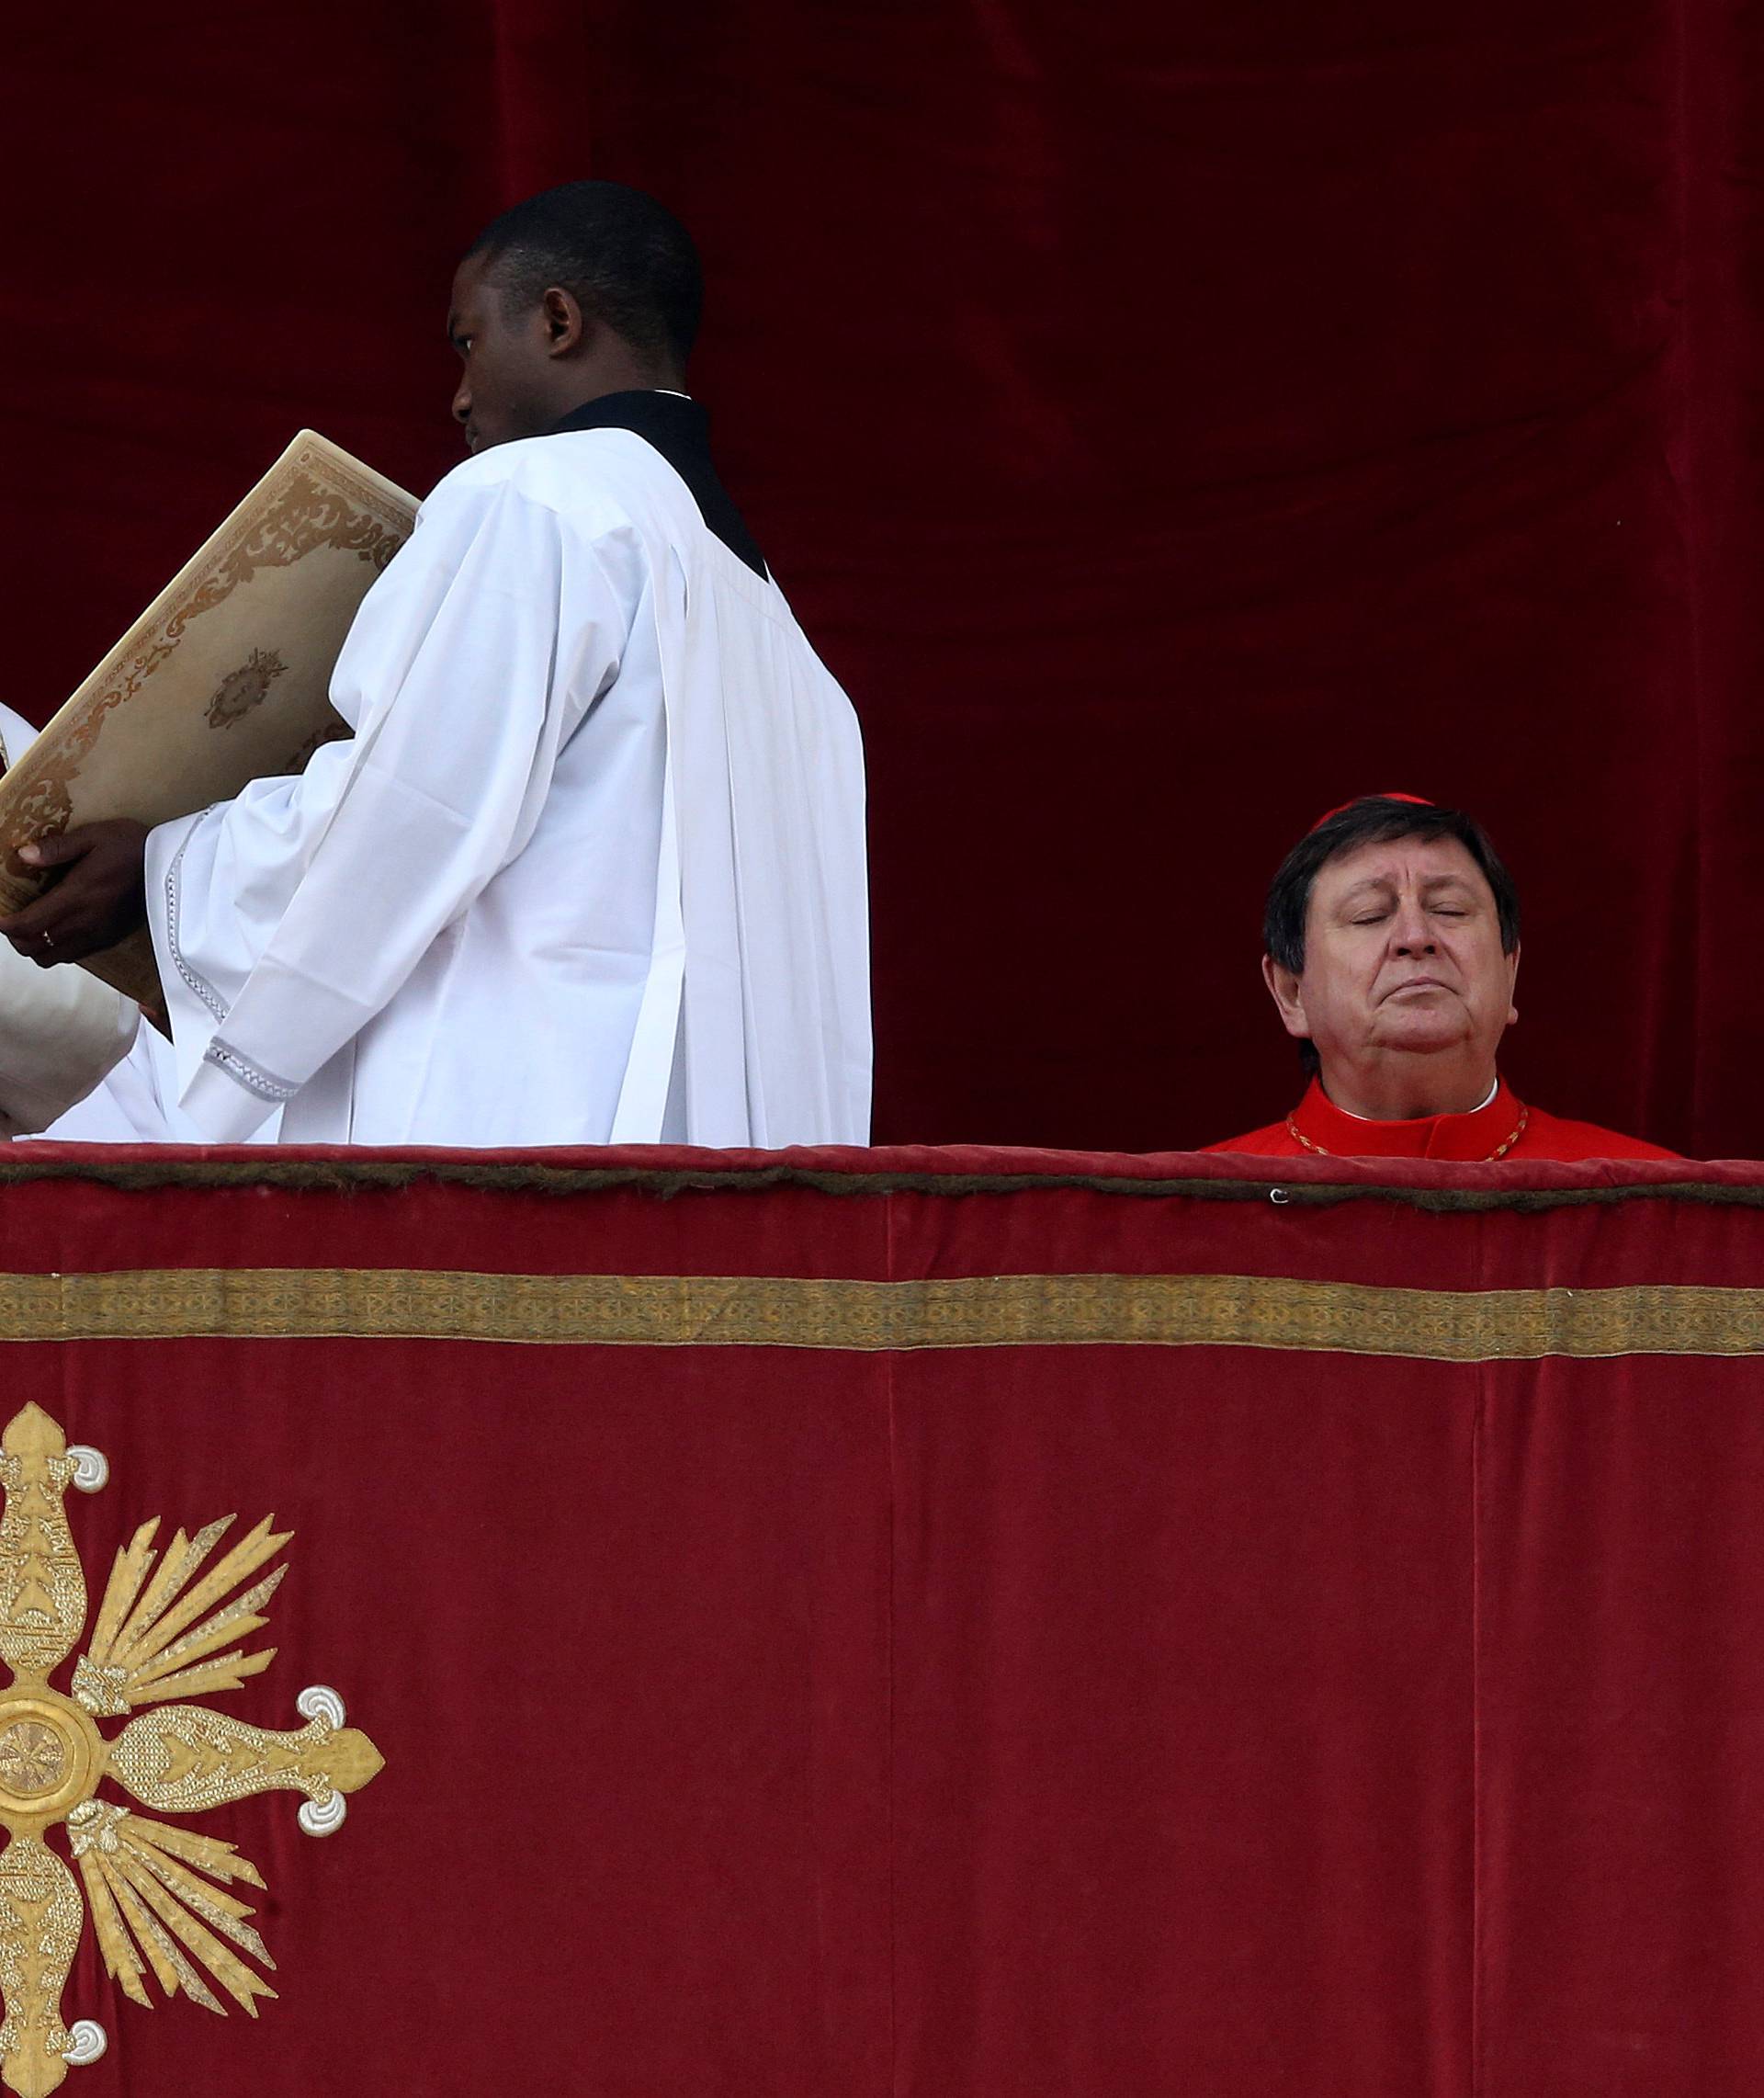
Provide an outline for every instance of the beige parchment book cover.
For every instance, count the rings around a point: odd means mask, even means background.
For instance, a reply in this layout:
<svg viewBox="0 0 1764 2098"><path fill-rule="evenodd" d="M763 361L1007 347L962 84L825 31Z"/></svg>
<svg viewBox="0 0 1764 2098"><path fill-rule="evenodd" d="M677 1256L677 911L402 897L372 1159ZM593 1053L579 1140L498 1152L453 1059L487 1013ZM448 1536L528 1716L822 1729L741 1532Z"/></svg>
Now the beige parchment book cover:
<svg viewBox="0 0 1764 2098"><path fill-rule="evenodd" d="M362 598L413 529L416 499L316 433L302 430L265 476L127 632L0 780L0 911L17 911L42 890L46 878L17 858L17 846L43 834L120 816L155 826L236 795L254 778L299 773L322 743L348 731L328 704L330 676ZM83 965L163 1020L164 1004L150 936L144 930Z"/></svg>

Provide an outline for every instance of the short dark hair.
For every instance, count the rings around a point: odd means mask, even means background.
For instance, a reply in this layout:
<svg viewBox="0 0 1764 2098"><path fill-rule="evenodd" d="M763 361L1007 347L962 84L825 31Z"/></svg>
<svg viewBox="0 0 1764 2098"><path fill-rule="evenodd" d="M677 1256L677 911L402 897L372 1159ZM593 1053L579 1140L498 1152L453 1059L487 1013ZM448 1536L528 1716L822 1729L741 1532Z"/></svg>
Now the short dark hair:
<svg viewBox="0 0 1764 2098"><path fill-rule="evenodd" d="M1450 837L1463 845L1488 883L1494 898L1503 953L1512 955L1520 943L1520 902L1515 884L1482 826L1458 810L1383 795L1364 796L1332 812L1290 849L1271 883L1264 912L1262 938L1269 957L1295 976L1304 974L1308 907L1316 876L1328 862L1366 845L1412 837L1425 840ZM1300 1060L1310 1073L1321 1067L1312 1041L1299 1040Z"/></svg>
<svg viewBox="0 0 1764 2098"><path fill-rule="evenodd" d="M641 353L684 365L696 336L703 303L702 276L695 248L684 227L651 196L619 183L583 179L549 188L513 206L486 227L467 253L489 256L487 275L503 294L505 312L531 308L553 286L568 290L582 306Z"/></svg>

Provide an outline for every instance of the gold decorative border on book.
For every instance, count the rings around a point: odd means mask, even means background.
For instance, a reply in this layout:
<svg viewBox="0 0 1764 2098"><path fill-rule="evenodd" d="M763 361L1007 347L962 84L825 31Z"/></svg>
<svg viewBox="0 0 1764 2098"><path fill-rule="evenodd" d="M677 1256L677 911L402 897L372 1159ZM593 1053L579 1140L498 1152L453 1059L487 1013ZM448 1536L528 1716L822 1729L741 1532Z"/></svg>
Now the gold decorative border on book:
<svg viewBox="0 0 1764 2098"><path fill-rule="evenodd" d="M1226 1346L1464 1363L1647 1355L1742 1356L1764 1354L1764 1288L1678 1286L1450 1291L1232 1276L1032 1275L908 1281L775 1277L555 1276L431 1270L238 1268L0 1275L0 1341L385 1339L564 1345L775 1346L858 1352L1087 1345Z"/></svg>
<svg viewBox="0 0 1764 2098"><path fill-rule="evenodd" d="M0 908L17 910L41 891L43 881L7 850L27 837L64 828L71 818L71 786L99 737L106 716L135 698L150 677L176 651L189 622L222 605L260 571L290 567L322 547L355 556L379 574L410 536L415 501L314 433L302 431L37 736L23 765L0 777Z"/></svg>

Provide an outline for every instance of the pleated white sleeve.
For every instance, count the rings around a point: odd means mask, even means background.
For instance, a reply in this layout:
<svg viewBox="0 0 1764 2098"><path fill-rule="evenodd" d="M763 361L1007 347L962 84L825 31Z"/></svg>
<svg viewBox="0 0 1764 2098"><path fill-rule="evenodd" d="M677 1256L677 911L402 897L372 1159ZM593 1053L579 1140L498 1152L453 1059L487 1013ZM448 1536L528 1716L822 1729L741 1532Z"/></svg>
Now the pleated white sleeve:
<svg viewBox="0 0 1764 2098"><path fill-rule="evenodd" d="M539 816L560 746L615 674L631 613L587 533L480 464L448 476L424 507L415 533L367 597L334 672L332 700L356 735L321 749L300 778L259 781L237 799L151 834L147 867L149 914L172 1018L182 1109L211 1140L243 1140L299 1092L388 1006L436 939L522 849Z"/></svg>

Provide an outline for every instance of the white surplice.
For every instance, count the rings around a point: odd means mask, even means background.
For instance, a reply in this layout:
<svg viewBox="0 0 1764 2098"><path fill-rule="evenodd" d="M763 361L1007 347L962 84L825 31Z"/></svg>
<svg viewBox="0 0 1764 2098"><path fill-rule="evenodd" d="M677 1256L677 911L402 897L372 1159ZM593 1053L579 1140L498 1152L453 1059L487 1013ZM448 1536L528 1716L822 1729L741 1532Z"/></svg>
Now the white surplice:
<svg viewBox="0 0 1764 2098"><path fill-rule="evenodd" d="M143 1018L128 1052L88 1094L40 1132L44 1139L59 1141L202 1144L209 1140L178 1107L176 1064L171 1043ZM252 1134L251 1142L274 1141L278 1132L278 1118L274 1115Z"/></svg>
<svg viewBox="0 0 1764 2098"><path fill-rule="evenodd" d="M302 777L259 781L235 800L153 832L146 855L148 913L172 1016L181 1124L218 1141L249 1138L279 1108L283 1141L514 1146L668 1140L729 1147L867 1140L870 1042L862 746L849 700L812 652L776 584L748 569L710 532L673 467L632 431L596 427L503 445L455 470L425 503L413 536L367 596L335 670L331 697L355 736L320 748Z"/></svg>

